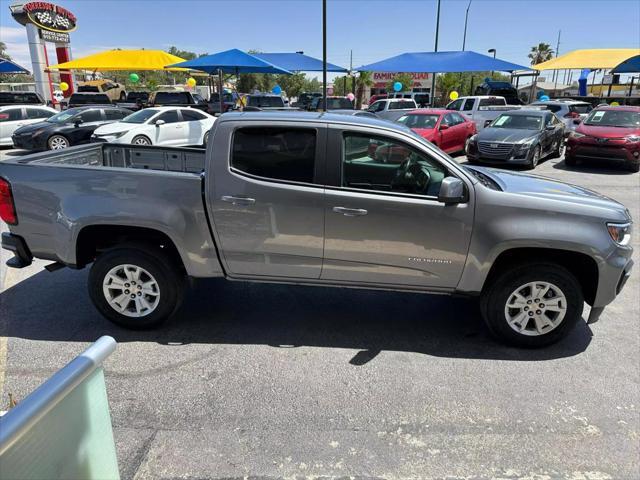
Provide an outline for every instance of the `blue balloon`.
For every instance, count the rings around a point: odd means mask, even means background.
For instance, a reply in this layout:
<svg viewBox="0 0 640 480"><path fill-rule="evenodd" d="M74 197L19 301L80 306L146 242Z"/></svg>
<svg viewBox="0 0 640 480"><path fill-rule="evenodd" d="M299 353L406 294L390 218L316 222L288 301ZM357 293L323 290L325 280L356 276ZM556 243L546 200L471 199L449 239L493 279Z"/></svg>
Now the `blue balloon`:
<svg viewBox="0 0 640 480"><path fill-rule="evenodd" d="M277 85L273 87L272 92L277 95L281 94L282 90L280 86L278 85Z"/></svg>
<svg viewBox="0 0 640 480"><path fill-rule="evenodd" d="M544 95L540 96L539 100L542 101L549 101L550 99L551 98L547 95Z"/></svg>
<svg viewBox="0 0 640 480"><path fill-rule="evenodd" d="M401 82L396 82L393 84L393 88L395 92L397 92L401 91L403 86Z"/></svg>

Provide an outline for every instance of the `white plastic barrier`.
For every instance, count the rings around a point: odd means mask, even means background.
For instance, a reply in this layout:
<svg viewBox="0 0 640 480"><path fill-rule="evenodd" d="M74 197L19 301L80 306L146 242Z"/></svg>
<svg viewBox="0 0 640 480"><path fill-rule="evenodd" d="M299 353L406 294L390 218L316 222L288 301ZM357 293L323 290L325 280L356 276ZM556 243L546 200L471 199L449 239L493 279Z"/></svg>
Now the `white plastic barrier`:
<svg viewBox="0 0 640 480"><path fill-rule="evenodd" d="M101 364L117 348L113 337L103 336L84 352L59 371L0 419L0 479L43 480L65 479L94 480L119 479L118 467L103 371Z"/></svg>

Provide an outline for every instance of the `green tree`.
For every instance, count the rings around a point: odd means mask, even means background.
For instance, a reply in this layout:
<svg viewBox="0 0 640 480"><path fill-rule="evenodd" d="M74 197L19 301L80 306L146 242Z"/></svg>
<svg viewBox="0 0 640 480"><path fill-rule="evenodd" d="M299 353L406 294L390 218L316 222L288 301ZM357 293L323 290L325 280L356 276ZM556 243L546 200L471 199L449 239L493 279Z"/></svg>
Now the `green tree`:
<svg viewBox="0 0 640 480"><path fill-rule="evenodd" d="M532 66L549 60L553 58L554 51L549 44L543 43L539 43L538 45L531 47L531 50L528 56L531 61Z"/></svg>
<svg viewBox="0 0 640 480"><path fill-rule="evenodd" d="M305 85L305 73L296 73L292 75L281 74L276 76L276 82L282 89L286 93L289 98L294 97L298 97L303 90Z"/></svg>
<svg viewBox="0 0 640 480"><path fill-rule="evenodd" d="M11 57L6 50L6 45L4 42L0 41L0 58L5 58L3 59L11 60Z"/></svg>
<svg viewBox="0 0 640 480"><path fill-rule="evenodd" d="M364 97L364 94L366 87L371 87L374 83L373 81L372 72L368 71L360 71L356 81L356 109L361 109Z"/></svg>
<svg viewBox="0 0 640 480"><path fill-rule="evenodd" d="M411 91L413 87L413 76L409 73L398 73L391 79L386 83L385 87L388 92L394 92L394 85L397 81L402 84L402 89L399 91Z"/></svg>

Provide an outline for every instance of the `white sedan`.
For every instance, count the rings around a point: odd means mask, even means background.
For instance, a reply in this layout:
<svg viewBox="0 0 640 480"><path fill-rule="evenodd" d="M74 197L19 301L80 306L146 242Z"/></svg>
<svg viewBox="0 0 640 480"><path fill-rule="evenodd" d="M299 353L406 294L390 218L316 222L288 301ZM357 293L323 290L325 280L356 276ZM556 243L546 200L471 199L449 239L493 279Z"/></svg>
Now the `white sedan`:
<svg viewBox="0 0 640 480"><path fill-rule="evenodd" d="M42 105L9 105L5 106L0 106L0 146L8 146L13 145L12 136L15 130L25 125L41 122L57 113L55 109Z"/></svg>
<svg viewBox="0 0 640 480"><path fill-rule="evenodd" d="M199 110L185 107L155 107L140 110L126 117L121 121L101 126L94 131L92 140L113 143L121 143L141 145L190 146L207 144L209 132L215 121L215 117Z"/></svg>

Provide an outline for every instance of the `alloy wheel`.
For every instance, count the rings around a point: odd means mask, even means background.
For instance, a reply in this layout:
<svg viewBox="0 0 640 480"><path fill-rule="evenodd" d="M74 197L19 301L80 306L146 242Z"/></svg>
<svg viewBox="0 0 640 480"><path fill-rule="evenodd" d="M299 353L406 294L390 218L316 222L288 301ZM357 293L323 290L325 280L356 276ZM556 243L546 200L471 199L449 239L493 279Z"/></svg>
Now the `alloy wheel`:
<svg viewBox="0 0 640 480"><path fill-rule="evenodd" d="M506 321L511 328L520 334L530 336L537 336L546 334L560 325L567 312L567 300L561 289L552 283L540 281L526 283L515 289L508 297L504 311Z"/></svg>
<svg viewBox="0 0 640 480"><path fill-rule="evenodd" d="M49 140L49 143L51 150L58 150L68 148L69 144L67 140L63 137L59 136L55 136Z"/></svg>
<svg viewBox="0 0 640 480"><path fill-rule="evenodd" d="M120 314L130 317L144 317L154 311L160 302L160 291L158 282L148 271L138 266L130 264L122 264L111 269L105 276L103 280L103 293L108 304Z"/></svg>
<svg viewBox="0 0 640 480"><path fill-rule="evenodd" d="M150 143L146 138L142 137L137 137L139 138L134 139L133 144L138 145L150 145Z"/></svg>

